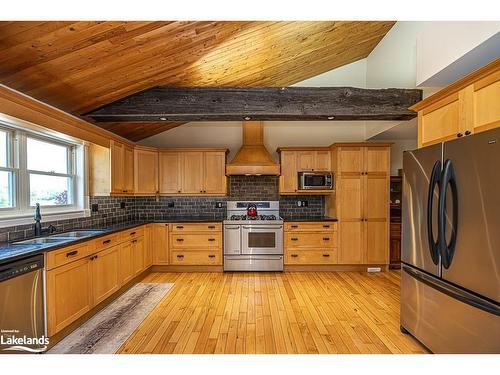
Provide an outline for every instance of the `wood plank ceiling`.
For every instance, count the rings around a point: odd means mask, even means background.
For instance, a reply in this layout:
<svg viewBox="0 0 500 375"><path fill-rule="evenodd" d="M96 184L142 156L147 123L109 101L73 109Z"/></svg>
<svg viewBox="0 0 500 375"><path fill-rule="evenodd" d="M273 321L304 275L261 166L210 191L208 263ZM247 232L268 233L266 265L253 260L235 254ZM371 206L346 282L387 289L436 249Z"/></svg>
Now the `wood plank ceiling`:
<svg viewBox="0 0 500 375"><path fill-rule="evenodd" d="M394 21L268 22L256 22L252 21L230 22L200 21L194 22L122 22L116 21L94 22L81 21L77 22L0 22L0 82L6 85L73 114L79 115L139 91L156 86L287 86L330 70L366 57L393 25ZM98 123L98 125L134 141L142 139L183 124L179 122L148 122L144 123Z"/></svg>

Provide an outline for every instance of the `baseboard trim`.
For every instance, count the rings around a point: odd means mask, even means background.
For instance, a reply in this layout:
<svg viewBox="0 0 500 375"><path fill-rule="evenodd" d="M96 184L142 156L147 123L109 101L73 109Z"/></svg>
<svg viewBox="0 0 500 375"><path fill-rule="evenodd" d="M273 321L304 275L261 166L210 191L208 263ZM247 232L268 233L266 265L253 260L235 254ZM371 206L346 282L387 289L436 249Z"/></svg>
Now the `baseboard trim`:
<svg viewBox="0 0 500 375"><path fill-rule="evenodd" d="M367 272L367 268L372 267L380 267L382 272L387 271L388 269L388 265L368 265L362 264L364 265L284 265L284 272L350 272Z"/></svg>
<svg viewBox="0 0 500 375"><path fill-rule="evenodd" d="M190 265L153 265L151 268L151 272L170 272L174 273L197 272L223 272L223 265L197 265L199 266L194 265L188 266Z"/></svg>

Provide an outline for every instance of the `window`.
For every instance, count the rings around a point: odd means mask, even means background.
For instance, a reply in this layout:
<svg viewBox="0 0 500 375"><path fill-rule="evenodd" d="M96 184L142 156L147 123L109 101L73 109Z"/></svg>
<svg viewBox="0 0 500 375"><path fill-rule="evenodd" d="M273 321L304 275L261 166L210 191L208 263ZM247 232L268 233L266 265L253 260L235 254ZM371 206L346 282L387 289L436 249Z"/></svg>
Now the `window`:
<svg viewBox="0 0 500 375"><path fill-rule="evenodd" d="M6 225L5 220L23 217L30 218L37 203L43 206L42 215L75 212L81 212L85 209L84 188L83 183L84 161L84 146L69 143L27 131L8 128L0 124L0 217L2 221L0 227Z"/></svg>
<svg viewBox="0 0 500 375"><path fill-rule="evenodd" d="M71 205L73 201L72 197L74 181L73 170L73 147L66 145L58 144L34 138L27 137L26 147L27 155L27 171L29 175L29 190L30 206L34 206L37 202L42 206L52 206Z"/></svg>

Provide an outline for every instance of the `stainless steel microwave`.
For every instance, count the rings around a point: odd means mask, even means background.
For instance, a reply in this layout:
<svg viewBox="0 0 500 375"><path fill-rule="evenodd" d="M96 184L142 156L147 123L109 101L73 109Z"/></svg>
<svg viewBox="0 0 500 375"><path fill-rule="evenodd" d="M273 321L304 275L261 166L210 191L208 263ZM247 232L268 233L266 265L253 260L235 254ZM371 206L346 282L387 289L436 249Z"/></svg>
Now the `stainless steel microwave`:
<svg viewBox="0 0 500 375"><path fill-rule="evenodd" d="M333 172L298 172L298 190L326 190L333 189L334 183L333 176Z"/></svg>

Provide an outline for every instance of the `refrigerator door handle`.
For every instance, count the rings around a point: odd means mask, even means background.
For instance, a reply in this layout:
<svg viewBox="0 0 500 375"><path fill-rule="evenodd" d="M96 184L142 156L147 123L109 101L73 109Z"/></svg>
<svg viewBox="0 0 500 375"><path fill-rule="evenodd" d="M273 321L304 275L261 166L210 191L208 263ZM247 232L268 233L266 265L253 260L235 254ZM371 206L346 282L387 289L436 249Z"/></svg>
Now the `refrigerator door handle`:
<svg viewBox="0 0 500 375"><path fill-rule="evenodd" d="M444 164L440 185L440 191L438 207L439 207L438 224L438 238L441 238L441 242L440 246L443 266L447 270L451 265L455 250L457 238L458 220L458 193L455 173L451 160L447 159ZM452 198L452 225L450 239L448 243L446 241L446 196L448 184L450 187Z"/></svg>
<svg viewBox="0 0 500 375"><path fill-rule="evenodd" d="M403 265L402 271L419 281L449 296L450 297L494 315L500 316L500 307L499 305L480 298L466 291L453 286L425 273L409 267L405 265Z"/></svg>
<svg viewBox="0 0 500 375"><path fill-rule="evenodd" d="M428 197L427 206L427 223L428 243L431 256L433 263L437 265L439 263L440 245L440 237L438 231L438 236L436 240L434 240L433 225L433 211L434 191L436 184L440 188L441 161L439 160L435 162L431 175L429 185ZM440 213L438 210L438 217ZM439 217L438 220L439 223Z"/></svg>

